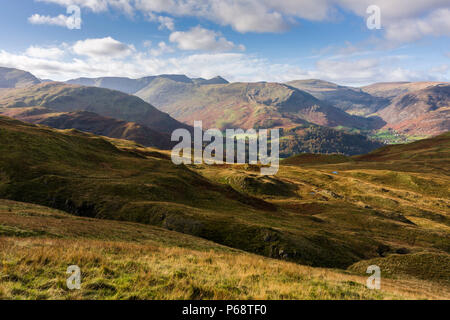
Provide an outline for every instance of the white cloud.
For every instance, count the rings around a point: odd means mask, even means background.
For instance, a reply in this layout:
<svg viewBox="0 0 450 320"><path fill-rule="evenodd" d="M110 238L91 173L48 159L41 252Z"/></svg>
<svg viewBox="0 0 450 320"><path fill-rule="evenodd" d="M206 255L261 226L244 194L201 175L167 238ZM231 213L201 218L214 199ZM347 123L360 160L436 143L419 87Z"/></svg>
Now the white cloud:
<svg viewBox="0 0 450 320"><path fill-rule="evenodd" d="M410 42L421 39L426 36L450 36L450 9L439 9L434 11L425 17L416 19L406 19L395 22L387 27L386 32L386 38L395 42Z"/></svg>
<svg viewBox="0 0 450 320"><path fill-rule="evenodd" d="M432 71L428 70L413 70L402 67L397 64L404 58L395 56L385 56L387 57L352 59L327 59L319 60L316 64L316 68L308 72L311 78L317 78L344 84L357 85L361 85L378 82L415 81L426 81L430 80L447 81L449 78L444 68L438 68Z"/></svg>
<svg viewBox="0 0 450 320"><path fill-rule="evenodd" d="M50 25L65 27L69 26L68 25L69 19L72 19L68 16L62 15L63 14L53 17L49 16L45 16L37 14L34 14L28 18L28 20L31 24Z"/></svg>
<svg viewBox="0 0 450 320"><path fill-rule="evenodd" d="M236 48L241 50L246 49L242 46L237 46L232 42L223 37L220 33L197 26L197 27L192 28L188 31L177 31L172 33L169 38L170 41L177 44L178 48L182 50L193 50L214 51L216 52L231 51Z"/></svg>
<svg viewBox="0 0 450 320"><path fill-rule="evenodd" d="M350 11L361 17L362 24L367 17L366 9L370 5L380 6L382 18L382 26L389 41L405 42L414 41L427 36L449 35L449 0L321 0L174 0L37 0L45 2L54 3L66 6L71 4L75 4L92 10L96 12L106 11L110 8L124 11L130 14L139 11L150 17L157 17L155 21L159 22L161 28L167 28L173 31L173 19L160 14L168 14L174 16L186 16L197 17L209 20L221 25L228 25L240 32L280 32L286 30L291 25L297 23L299 19L317 21L334 20L338 15L340 10Z"/></svg>
<svg viewBox="0 0 450 320"><path fill-rule="evenodd" d="M95 39L88 39L81 41L76 42L73 47L73 51L77 54L87 56L93 58L103 58L107 57L112 58L123 58L132 54L135 50L133 46L122 43L110 37Z"/></svg>
<svg viewBox="0 0 450 320"><path fill-rule="evenodd" d="M159 41L158 47L150 50L150 54L153 56L158 56L162 55L166 53L173 53L174 51L174 49L169 46L163 41L161 41L160 43Z"/></svg>
<svg viewBox="0 0 450 320"><path fill-rule="evenodd" d="M160 30L167 29L171 31L174 31L175 27L174 25L174 21L172 18L165 16L160 16L157 18L160 24L159 28Z"/></svg>
<svg viewBox="0 0 450 320"><path fill-rule="evenodd" d="M88 8L94 12L102 12L108 10L109 7L115 8L125 12L128 14L132 14L133 10L132 1L128 0L35 0L39 2L54 3L66 7L72 5L76 5L81 7Z"/></svg>
<svg viewBox="0 0 450 320"><path fill-rule="evenodd" d="M58 59L60 58L64 55L64 51L58 47L54 47L46 48L34 46L30 46L26 51L26 55L32 57L36 58L53 59Z"/></svg>

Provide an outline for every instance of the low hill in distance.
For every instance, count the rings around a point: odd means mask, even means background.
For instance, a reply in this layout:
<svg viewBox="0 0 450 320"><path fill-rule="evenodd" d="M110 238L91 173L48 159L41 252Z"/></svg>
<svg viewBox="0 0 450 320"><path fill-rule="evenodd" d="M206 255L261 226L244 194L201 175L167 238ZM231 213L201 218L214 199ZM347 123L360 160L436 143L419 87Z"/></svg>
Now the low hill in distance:
<svg viewBox="0 0 450 320"><path fill-rule="evenodd" d="M352 114L367 116L379 116L386 124L382 129L367 133L373 137L389 143L404 140L408 141L438 135L450 130L450 95L448 82L400 82L378 83L360 88L345 87L330 82L319 80L299 80L286 83L310 93L317 98L328 102Z"/></svg>
<svg viewBox="0 0 450 320"><path fill-rule="evenodd" d="M322 154L359 155L368 153L383 146L385 144L373 140L361 134L350 133L343 131L321 126L307 124L305 125L296 127L289 129L283 129L280 141L280 156L284 158L297 154L307 153Z"/></svg>

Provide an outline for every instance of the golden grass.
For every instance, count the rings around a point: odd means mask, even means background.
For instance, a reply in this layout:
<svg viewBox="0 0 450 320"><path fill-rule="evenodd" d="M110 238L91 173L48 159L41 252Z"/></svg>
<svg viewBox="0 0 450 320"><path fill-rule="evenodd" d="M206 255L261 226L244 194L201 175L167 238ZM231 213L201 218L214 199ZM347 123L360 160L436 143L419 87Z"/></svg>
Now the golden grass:
<svg viewBox="0 0 450 320"><path fill-rule="evenodd" d="M0 299L7 299L398 299L450 299L449 288L435 283L413 279L383 279L381 292L365 288L366 277L341 270L314 268L262 257L222 246L205 240L155 227L132 223L74 217L55 210L44 207L10 201L0 200ZM82 271L82 289L78 291L68 291L66 284L68 265L78 265Z"/></svg>
<svg viewBox="0 0 450 320"><path fill-rule="evenodd" d="M312 268L243 253L235 253L204 251L173 247L166 247L125 242L111 242L94 240L42 239L30 239L2 238L0 242L2 268L0 274L0 298L25 299L393 299L397 298L418 299L450 299L449 291L436 284L423 281L382 280L382 291L367 290L364 285L366 278L325 269ZM66 287L66 267L74 264L80 266L82 273L82 289L78 291L69 291Z"/></svg>

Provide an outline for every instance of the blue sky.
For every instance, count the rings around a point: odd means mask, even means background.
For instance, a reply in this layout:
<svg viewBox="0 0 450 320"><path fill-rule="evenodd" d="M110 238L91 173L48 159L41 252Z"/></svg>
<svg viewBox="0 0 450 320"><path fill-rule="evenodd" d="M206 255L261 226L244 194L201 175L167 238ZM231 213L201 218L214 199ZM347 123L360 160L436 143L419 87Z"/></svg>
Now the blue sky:
<svg viewBox="0 0 450 320"><path fill-rule="evenodd" d="M76 77L117 76L137 77L165 73L182 73L194 77L210 77L221 75L232 81L285 81L299 79L318 78L348 85L360 85L383 81L418 81L425 80L450 81L450 0L396 0L227 0L22 0L18 1L0 0L0 66L15 67L29 71L42 78L65 80ZM370 15L365 10L374 3L380 10L381 29L368 29L366 22ZM80 10L81 28L72 28L70 22L72 18L66 8L75 4Z"/></svg>

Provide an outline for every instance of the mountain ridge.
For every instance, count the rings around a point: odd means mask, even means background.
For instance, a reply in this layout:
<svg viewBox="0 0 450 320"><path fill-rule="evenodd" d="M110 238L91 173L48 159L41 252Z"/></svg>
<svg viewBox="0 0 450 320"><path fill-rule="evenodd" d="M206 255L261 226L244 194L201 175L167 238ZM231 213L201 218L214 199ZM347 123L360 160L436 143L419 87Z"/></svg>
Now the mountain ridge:
<svg viewBox="0 0 450 320"><path fill-rule="evenodd" d="M10 68L0 67L0 88L22 88L41 83L39 79L30 73L26 71Z"/></svg>

